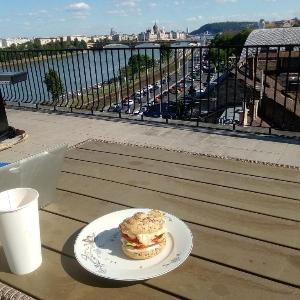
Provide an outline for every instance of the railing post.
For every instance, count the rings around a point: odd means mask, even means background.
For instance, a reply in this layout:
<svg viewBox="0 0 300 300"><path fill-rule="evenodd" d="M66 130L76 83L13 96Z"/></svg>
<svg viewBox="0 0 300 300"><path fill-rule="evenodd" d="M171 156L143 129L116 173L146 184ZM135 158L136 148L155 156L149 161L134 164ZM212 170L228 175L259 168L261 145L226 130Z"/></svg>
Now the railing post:
<svg viewBox="0 0 300 300"><path fill-rule="evenodd" d="M260 101L261 100L256 99L255 101L254 99L254 105L253 114L253 118L255 121L258 117L258 109Z"/></svg>
<svg viewBox="0 0 300 300"><path fill-rule="evenodd" d="M242 123L243 127L248 126L248 111L249 111L245 106L244 112L242 114L243 118Z"/></svg>

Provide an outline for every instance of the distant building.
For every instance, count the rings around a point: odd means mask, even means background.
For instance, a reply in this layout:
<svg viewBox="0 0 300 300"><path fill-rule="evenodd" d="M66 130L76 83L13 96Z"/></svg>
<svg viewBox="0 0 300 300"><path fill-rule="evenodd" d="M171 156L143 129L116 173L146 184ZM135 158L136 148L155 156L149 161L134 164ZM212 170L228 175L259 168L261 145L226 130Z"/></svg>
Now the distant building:
<svg viewBox="0 0 300 300"><path fill-rule="evenodd" d="M39 41L42 46L52 42L54 42L60 39L58 38L52 38L48 37L50 38L35 38L35 41Z"/></svg>
<svg viewBox="0 0 300 300"><path fill-rule="evenodd" d="M82 40L86 42L86 43L92 38L82 35L75 35L73 36L68 36L67 39L69 41L75 41L77 39L78 41L82 41Z"/></svg>
<svg viewBox="0 0 300 300"><path fill-rule="evenodd" d="M259 22L258 27L259 25L259 29L265 29L266 25L266 23L264 19L261 19Z"/></svg>
<svg viewBox="0 0 300 300"><path fill-rule="evenodd" d="M210 44L210 42L214 39L216 35L211 33L207 31L201 34L200 35L200 41L202 45L206 45Z"/></svg>
<svg viewBox="0 0 300 300"><path fill-rule="evenodd" d="M260 108L260 117L264 120L272 124L276 124L277 128L300 130L300 106L296 105L299 101L300 89L299 83L300 67L300 55L299 51L300 37L300 28L296 27L290 28L259 29L251 32L244 44L249 48L244 48L241 55L238 67L248 71L248 79L245 81L244 75L240 76L240 80L249 85L252 89L255 87L256 94L255 99L252 99L251 105L251 109ZM265 80L259 84L257 79L264 74ZM282 121L282 115L287 116L283 125Z"/></svg>
<svg viewBox="0 0 300 300"><path fill-rule="evenodd" d="M66 42L68 39L68 37L66 36L62 36L58 38L61 42Z"/></svg>
<svg viewBox="0 0 300 300"><path fill-rule="evenodd" d="M146 29L145 37L145 41L156 41L158 39L157 34L154 33L153 29L148 29L147 31Z"/></svg>
<svg viewBox="0 0 300 300"><path fill-rule="evenodd" d="M265 28L269 29L276 28L288 28L292 27L298 22L298 18L294 18L292 19L287 20L271 21L265 21ZM262 28L258 27L261 29L264 29Z"/></svg>
<svg viewBox="0 0 300 300"><path fill-rule="evenodd" d="M137 41L138 37L136 34L130 34L132 35L128 35L127 38L128 40L133 41Z"/></svg>
<svg viewBox="0 0 300 300"><path fill-rule="evenodd" d="M145 32L142 32L138 34L138 41L142 42L146 41L146 36Z"/></svg>
<svg viewBox="0 0 300 300"><path fill-rule="evenodd" d="M108 35L95 35L91 37L91 40L94 42L101 41L107 39Z"/></svg>
<svg viewBox="0 0 300 300"><path fill-rule="evenodd" d="M7 47L7 43L6 39L0 39L0 48L4 48Z"/></svg>
<svg viewBox="0 0 300 300"><path fill-rule="evenodd" d="M174 39L178 40L182 40L186 39L187 36L185 32L183 32L177 31L175 34L175 35Z"/></svg>
<svg viewBox="0 0 300 300"><path fill-rule="evenodd" d="M30 39L26 38L8 38L10 39L6 39L6 47L9 47L14 44L17 45L23 44L30 41Z"/></svg>
<svg viewBox="0 0 300 300"><path fill-rule="evenodd" d="M152 42L160 40L182 40L186 39L187 35L185 32L181 31L176 31L166 32L164 28L160 28L157 24L156 21L154 25L151 29L147 29L145 33L140 33L138 36L138 40L141 41L147 41Z"/></svg>
<svg viewBox="0 0 300 300"><path fill-rule="evenodd" d="M110 36L113 36L117 34L117 32L113 29L115 28L111 28L110 32Z"/></svg>

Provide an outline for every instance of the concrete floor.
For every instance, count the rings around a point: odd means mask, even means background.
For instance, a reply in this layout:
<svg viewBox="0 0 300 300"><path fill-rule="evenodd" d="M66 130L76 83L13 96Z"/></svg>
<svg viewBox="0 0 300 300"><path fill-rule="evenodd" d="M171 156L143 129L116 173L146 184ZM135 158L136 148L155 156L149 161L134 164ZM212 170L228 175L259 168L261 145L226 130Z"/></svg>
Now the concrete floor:
<svg viewBox="0 0 300 300"><path fill-rule="evenodd" d="M300 167L300 140L271 136L232 132L221 130L198 129L189 127L177 127L159 124L131 122L120 119L111 120L68 114L60 114L7 109L7 114L10 125L16 128L25 130L29 136L27 140L8 149L0 152L0 161L14 161L36 153L57 144L66 143L70 146L80 143L89 139L98 139L111 142L126 143L142 146L152 146L171 150L210 155L268 163Z"/></svg>

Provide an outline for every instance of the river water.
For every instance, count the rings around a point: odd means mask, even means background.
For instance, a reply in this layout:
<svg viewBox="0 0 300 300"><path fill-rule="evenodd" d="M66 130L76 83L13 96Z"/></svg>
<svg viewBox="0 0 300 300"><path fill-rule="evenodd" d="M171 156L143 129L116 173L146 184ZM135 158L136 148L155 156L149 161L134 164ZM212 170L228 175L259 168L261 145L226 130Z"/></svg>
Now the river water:
<svg viewBox="0 0 300 300"><path fill-rule="evenodd" d="M109 47L103 50L92 50L75 52L71 55L65 55L64 51L62 56L60 53L49 56L44 55L42 60L34 60L28 58L17 64L12 62L4 64L1 71L24 71L28 72L28 78L26 82L20 83L13 86L3 86L4 97L8 100L14 100L22 102L39 103L51 99L51 95L48 92L46 86L43 81L46 73L53 68L58 74L64 85L65 93L69 95L88 90L94 85L101 84L119 76L121 69L127 64L130 57L135 54L147 55L156 59L160 57L159 50L152 47L159 47L158 44L148 44L140 44L136 49L129 49L113 47ZM178 47L187 46L187 43L176 43L171 46ZM147 47L152 49L139 49L143 47Z"/></svg>

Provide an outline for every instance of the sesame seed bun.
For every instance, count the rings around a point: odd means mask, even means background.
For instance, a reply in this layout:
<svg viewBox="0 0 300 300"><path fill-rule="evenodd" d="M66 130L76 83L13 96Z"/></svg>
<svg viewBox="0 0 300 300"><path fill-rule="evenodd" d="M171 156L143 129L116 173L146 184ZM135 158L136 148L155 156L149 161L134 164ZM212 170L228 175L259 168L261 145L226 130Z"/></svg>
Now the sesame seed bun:
<svg viewBox="0 0 300 300"><path fill-rule="evenodd" d="M147 247L150 249L144 248L146 249L137 249L133 250L128 248L123 244L122 245L122 249L125 255L132 259L141 260L148 259L157 255L163 250L166 244L166 239L164 236L158 244L155 245L158 247Z"/></svg>
<svg viewBox="0 0 300 300"><path fill-rule="evenodd" d="M158 231L163 228L165 222L163 213L157 210L153 210L148 213L139 212L135 214L131 217L124 220L119 226L121 231L126 234L126 233L130 233L135 235L140 234L144 234L153 233Z"/></svg>

